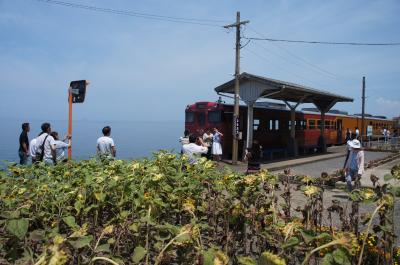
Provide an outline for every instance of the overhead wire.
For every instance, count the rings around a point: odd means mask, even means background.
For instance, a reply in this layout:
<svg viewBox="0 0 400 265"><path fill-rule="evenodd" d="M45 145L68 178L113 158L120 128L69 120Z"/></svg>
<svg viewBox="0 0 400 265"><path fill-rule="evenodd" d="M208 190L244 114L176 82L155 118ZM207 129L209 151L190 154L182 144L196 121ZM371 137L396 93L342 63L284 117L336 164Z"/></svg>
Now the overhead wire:
<svg viewBox="0 0 400 265"><path fill-rule="evenodd" d="M308 66L313 70L320 74L325 74L330 77L338 78L342 78L336 74L310 62L309 61L294 53L275 43L270 43L272 44L276 47L282 50L288 54L289 55L295 58L303 63ZM253 28L254 27L248 26L251 31L262 37L264 37L264 35ZM264 47L264 49L266 49L263 45L259 44L257 45ZM258 42L253 42L256 43Z"/></svg>
<svg viewBox="0 0 400 265"><path fill-rule="evenodd" d="M296 43L313 44L334 45L343 45L364 46L400 46L400 42L380 43L374 43L354 42L338 42L318 41L314 41L296 40L282 39L266 38L262 38L251 37L245 39L254 40L264 41L279 42Z"/></svg>
<svg viewBox="0 0 400 265"><path fill-rule="evenodd" d="M95 12L110 13L120 15L136 17L147 19L163 21L186 24L190 24L206 26L219 27L223 26L213 23L224 23L228 21L222 20L205 19L193 18L189 18L168 16L152 14L133 11L127 10L122 10L107 8L99 7L91 5L87 5L55 0L35 0L35 1L44 3L51 4L73 8L83 9Z"/></svg>
<svg viewBox="0 0 400 265"><path fill-rule="evenodd" d="M320 86L325 86L316 82L311 80L291 71L289 71L283 67L278 65L274 65L274 67L276 67L282 70L283 72L288 73L297 77L302 81L310 84ZM247 47L243 50L245 50L249 52L260 59L269 63L273 62L272 61L259 54L252 50Z"/></svg>

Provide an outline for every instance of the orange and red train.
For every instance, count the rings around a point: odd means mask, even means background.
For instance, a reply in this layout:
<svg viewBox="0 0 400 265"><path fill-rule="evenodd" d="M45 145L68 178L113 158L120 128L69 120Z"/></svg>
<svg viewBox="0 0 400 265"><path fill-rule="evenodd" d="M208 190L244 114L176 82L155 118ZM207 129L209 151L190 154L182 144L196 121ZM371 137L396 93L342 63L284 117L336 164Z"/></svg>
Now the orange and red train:
<svg viewBox="0 0 400 265"><path fill-rule="evenodd" d="M284 104L279 104L267 102L257 103L254 108L253 119L253 139L258 140L265 150L286 152L290 135L290 112ZM224 135L222 146L225 156L230 157L231 155L232 136L233 132L232 124L233 116L233 105L219 102L198 102L187 106L185 112L185 128L191 133L196 133L200 134L208 128L217 127ZM321 122L320 113L312 109L304 109L301 111L296 111L295 120L295 131L296 139L300 151L306 152L314 149L318 147L318 140L321 134ZM347 127L354 133L356 127L361 128L361 117L356 115L350 115L345 112L337 111L332 111L325 114L325 128L324 135L327 146L344 144ZM374 116L368 115L365 118L365 126L369 125L372 126L374 135L380 135L383 128L393 128L393 121L381 116ZM239 153L243 152L245 145L247 122L247 106L240 106L240 110L239 131L243 133L239 144Z"/></svg>

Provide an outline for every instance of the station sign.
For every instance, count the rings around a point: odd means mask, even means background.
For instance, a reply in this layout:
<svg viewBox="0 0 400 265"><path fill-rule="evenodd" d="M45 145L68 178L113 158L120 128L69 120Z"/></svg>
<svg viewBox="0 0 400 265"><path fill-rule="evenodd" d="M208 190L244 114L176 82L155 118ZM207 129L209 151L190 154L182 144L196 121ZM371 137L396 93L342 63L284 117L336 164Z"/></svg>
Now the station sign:
<svg viewBox="0 0 400 265"><path fill-rule="evenodd" d="M233 135L237 137L239 134L239 118L238 116L234 116L233 121L234 125L233 123L234 126L233 127Z"/></svg>
<svg viewBox="0 0 400 265"><path fill-rule="evenodd" d="M83 103L85 99L86 89L86 87L88 83L86 80L77 80L79 81L74 81L70 82L70 87L72 98L72 103Z"/></svg>

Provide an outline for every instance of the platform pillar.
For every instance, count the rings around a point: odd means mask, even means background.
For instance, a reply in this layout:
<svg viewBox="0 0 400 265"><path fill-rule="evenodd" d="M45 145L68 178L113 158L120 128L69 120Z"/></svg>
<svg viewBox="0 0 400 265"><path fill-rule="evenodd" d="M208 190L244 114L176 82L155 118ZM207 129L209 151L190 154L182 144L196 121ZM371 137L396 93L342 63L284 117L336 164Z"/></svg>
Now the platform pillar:
<svg viewBox="0 0 400 265"><path fill-rule="evenodd" d="M253 130L254 123L253 114L254 106L254 102L248 102L247 105L248 110L247 113L247 129L246 144L246 148L250 148L252 147L253 139L253 134L254 128Z"/></svg>
<svg viewBox="0 0 400 265"><path fill-rule="evenodd" d="M295 114L296 109L304 100L307 96L308 95L304 95L293 107L288 101L284 101L287 106L289 107L290 111L290 123L291 127L289 140L288 145L288 147L289 155L297 157L298 155L298 143L296 139L295 129L295 121L296 115Z"/></svg>
<svg viewBox="0 0 400 265"><path fill-rule="evenodd" d="M318 141L318 145L322 153L326 153L327 151L325 135L325 112L321 111L321 119L320 136Z"/></svg>

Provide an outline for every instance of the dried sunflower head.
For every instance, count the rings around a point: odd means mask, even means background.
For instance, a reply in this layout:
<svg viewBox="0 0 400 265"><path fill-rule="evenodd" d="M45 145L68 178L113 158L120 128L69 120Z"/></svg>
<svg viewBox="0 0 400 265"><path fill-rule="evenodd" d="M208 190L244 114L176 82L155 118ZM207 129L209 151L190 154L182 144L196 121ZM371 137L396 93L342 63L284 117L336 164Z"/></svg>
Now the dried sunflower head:
<svg viewBox="0 0 400 265"><path fill-rule="evenodd" d="M266 251L267 252L263 252L260 257L258 265L259 264L276 265L286 265L286 264L285 260L277 255L273 254L272 252Z"/></svg>
<svg viewBox="0 0 400 265"><path fill-rule="evenodd" d="M351 255L355 255L357 251L358 247L358 242L357 238L353 233L347 232L342 232L334 235L334 239L340 242L340 245L348 250Z"/></svg>
<svg viewBox="0 0 400 265"><path fill-rule="evenodd" d="M320 189L318 187L314 186L306 186L304 189L304 194L310 197L318 193L319 193Z"/></svg>

